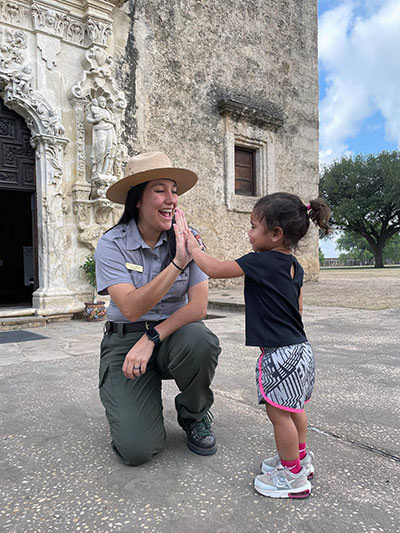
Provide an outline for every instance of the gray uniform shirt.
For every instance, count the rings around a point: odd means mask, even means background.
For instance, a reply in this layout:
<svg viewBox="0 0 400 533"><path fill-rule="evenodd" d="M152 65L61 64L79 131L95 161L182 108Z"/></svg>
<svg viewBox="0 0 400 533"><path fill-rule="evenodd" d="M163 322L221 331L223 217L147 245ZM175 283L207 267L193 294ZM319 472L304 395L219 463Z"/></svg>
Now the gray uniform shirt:
<svg viewBox="0 0 400 533"><path fill-rule="evenodd" d="M99 294L108 294L108 287L120 283L129 283L138 288L148 283L162 271L161 267L168 253L166 232L162 233L159 240L153 250L144 242L133 219L127 224L121 224L111 229L100 238L95 252L97 287ZM179 276L171 288L156 306L140 317L138 321L150 320L154 321L166 319L174 312L188 302L187 292L189 288L207 279L207 275L192 261ZM129 322L128 318L123 315L115 303L111 300L107 313L107 319L114 322Z"/></svg>

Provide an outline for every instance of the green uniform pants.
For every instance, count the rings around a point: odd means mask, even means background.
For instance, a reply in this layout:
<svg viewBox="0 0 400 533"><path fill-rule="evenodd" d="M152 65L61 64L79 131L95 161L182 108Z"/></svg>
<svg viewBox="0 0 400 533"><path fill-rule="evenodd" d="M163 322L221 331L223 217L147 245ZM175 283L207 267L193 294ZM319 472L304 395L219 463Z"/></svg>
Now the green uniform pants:
<svg viewBox="0 0 400 533"><path fill-rule="evenodd" d="M122 368L126 355L130 349L142 336L143 332L105 334L101 344L101 354L99 374L99 384L100 396L109 423L113 447L124 463L130 465L139 465L149 460L164 447L166 435L163 421L161 393L161 379L174 379L180 391L174 400L179 417L187 421L201 420L213 403L213 395L210 385L214 375L220 349L218 338L201 322L195 322L182 327L167 338L154 351L147 366L146 373L134 379L129 379L124 376Z"/></svg>

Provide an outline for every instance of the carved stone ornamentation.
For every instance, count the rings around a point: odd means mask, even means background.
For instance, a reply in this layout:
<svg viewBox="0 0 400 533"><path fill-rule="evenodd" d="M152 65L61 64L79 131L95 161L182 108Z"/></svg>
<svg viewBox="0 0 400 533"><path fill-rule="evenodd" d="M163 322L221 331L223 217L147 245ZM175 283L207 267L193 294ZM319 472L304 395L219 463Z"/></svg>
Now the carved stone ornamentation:
<svg viewBox="0 0 400 533"><path fill-rule="evenodd" d="M32 70L29 65L23 63L23 50L26 48L27 38L25 33L21 31L11 31L7 30L4 35L4 40L0 46L0 81L3 88L3 94L4 100L8 107L13 108L23 116L27 121L28 126L41 134L60 137L64 134L64 128L57 113L39 91L32 89Z"/></svg>
<svg viewBox="0 0 400 533"><path fill-rule="evenodd" d="M69 99L75 111L76 128L77 180L73 187L73 210L79 232L79 241L90 249L105 230L115 224L121 214L121 210L104 197L108 187L120 177L122 162L125 153L119 143L121 128L121 121L126 104L123 92L118 89L113 74L113 60L103 47L111 30L105 25L88 19L89 37L94 44L86 50L82 60L83 72L82 78L70 88Z"/></svg>
<svg viewBox="0 0 400 533"><path fill-rule="evenodd" d="M65 166L63 162L65 146L69 140L63 137L64 129L59 116L55 109L41 92L34 89L32 85L32 68L25 62L24 55L27 44L27 34L21 30L12 31L7 29L0 36L0 95L7 107L14 110L24 118L32 134L30 141L31 145L35 150L36 160L35 166L37 195L40 200L37 204L38 229L40 228L38 257L39 261L39 288L33 295L33 306L41 309L47 306L50 301L62 298L69 292L65 289L65 282L60 274L63 270L64 250L65 208L67 204L62 187L62 176ZM25 182L33 181L33 175L26 174ZM30 150L28 146L23 149Z"/></svg>
<svg viewBox="0 0 400 533"><path fill-rule="evenodd" d="M65 288L65 283L60 274L63 270L65 243L65 194L62 188L62 175L64 150L67 139L41 134L34 134L31 142L36 151L36 167L38 191L42 201L38 204L38 218L40 222L41 234L41 250L39 256L40 261L39 270L39 283L40 287L33 295L33 305L39 307L46 307L46 301L50 301L52 297L61 295L68 292Z"/></svg>
<svg viewBox="0 0 400 533"><path fill-rule="evenodd" d="M75 108L76 122L76 139L77 159L77 163L78 183L85 183L85 166L86 162L85 149L86 145L85 140L85 134L84 115L83 106L81 102L77 100L77 104ZM89 188L89 195L90 193L90 186Z"/></svg>
<svg viewBox="0 0 400 533"><path fill-rule="evenodd" d="M0 19L8 23L15 24L21 24L24 19L25 15L27 15L28 11L27 7L23 5L19 2L13 1L0 1Z"/></svg>
<svg viewBox="0 0 400 533"><path fill-rule="evenodd" d="M91 203L88 201L78 201L80 200L74 202L73 207L73 212L75 216L77 222L77 226L80 232L84 231L84 229L90 225L90 220L91 218L90 213Z"/></svg>
<svg viewBox="0 0 400 533"><path fill-rule="evenodd" d="M81 291L80 282L72 290L68 289L71 279L70 252L65 249L78 238L80 243L77 249L80 255L93 247L100 234L120 217L120 210L104 198L107 187L119 177L121 150L118 144L125 101L123 93L117 89L113 75L112 57L106 51L112 31L112 5L109 1L97 0L87 2L35 0L0 0L0 95L5 107L15 111L24 118L30 131L17 147L11 143L5 144L3 157L7 165L27 152L36 154L30 168L21 165L15 172L26 188L35 190L38 237L37 241L38 289L33 292L32 305L46 315L80 309L81 299L77 294ZM70 101L74 113L73 117L63 98L66 90L65 83L76 71L76 91L70 91ZM64 119L69 131L76 117L76 136L65 161L65 148L68 142L65 136ZM5 135L12 128L6 118L0 121L0 129ZM79 55L84 56L83 68L79 69ZM10 180L9 176L0 176L2 181ZM76 260L73 268L79 270ZM97 98L98 111L94 106Z"/></svg>
<svg viewBox="0 0 400 533"><path fill-rule="evenodd" d="M23 31L17 30L5 30L1 27L0 32L0 71L12 74L20 69L21 65L23 62L23 52L27 45L27 36Z"/></svg>
<svg viewBox="0 0 400 533"><path fill-rule="evenodd" d="M57 55L59 55L61 51L61 45L60 40L41 34L37 34L37 46L41 53L41 57L46 64L49 70L53 70L57 65Z"/></svg>
<svg viewBox="0 0 400 533"><path fill-rule="evenodd" d="M98 224L102 226L106 226L109 222L110 216L115 212L115 208L113 204L108 201L103 199L100 199L95 202L95 220L96 224Z"/></svg>
<svg viewBox="0 0 400 533"><path fill-rule="evenodd" d="M59 144L47 142L45 146L46 156L49 163L47 171L47 180L49 184L53 184L60 187L62 180L62 163L63 147Z"/></svg>
<svg viewBox="0 0 400 533"><path fill-rule="evenodd" d="M85 40L85 25L81 22L70 18L67 25L65 38L66 36L66 41L67 40L80 45L83 45Z"/></svg>
<svg viewBox="0 0 400 533"><path fill-rule="evenodd" d="M33 20L33 26L35 30L40 30L61 37L65 36L64 35L70 19L67 14L53 10L37 4L34 4L31 9L31 13Z"/></svg>
<svg viewBox="0 0 400 533"><path fill-rule="evenodd" d="M111 25L89 18L87 21L87 33L89 40L90 44L93 44L102 46L106 46L108 39L112 34L112 30Z"/></svg>
<svg viewBox="0 0 400 533"><path fill-rule="evenodd" d="M112 56L108 55L102 48L95 46L86 51L83 61L83 65L85 69L91 73L91 75L104 76L102 77L109 78L111 74Z"/></svg>
<svg viewBox="0 0 400 533"><path fill-rule="evenodd" d="M111 69L112 65L112 57L106 53L103 49L97 46L94 46L85 52L84 58L82 60L82 64L84 68L84 73L82 79L71 88L70 98L85 99L85 93L88 93L90 88L102 88L111 94L115 94L115 99L117 107L123 109L126 105L123 93L116 88L115 81L112 75Z"/></svg>
<svg viewBox="0 0 400 533"><path fill-rule="evenodd" d="M95 188L98 197L103 197L105 192L103 189L108 187L113 179L115 156L116 158L117 140L115 127L116 119L114 115L107 107L107 101L104 95L97 98L93 98L88 107L88 112L86 118L87 122L92 125L92 147L90 159L92 167L91 170L91 181L97 184Z"/></svg>
<svg viewBox="0 0 400 533"><path fill-rule="evenodd" d="M91 190L90 199L98 199L105 198L105 190L119 177L122 150L118 145L121 115L126 105L123 93L118 90L111 72L112 59L100 46L94 46L87 51L82 61L84 69L83 78L71 88L69 98L75 110L77 142L78 176L80 183L91 182ZM86 161L85 145L91 146L90 161Z"/></svg>
<svg viewBox="0 0 400 533"><path fill-rule="evenodd" d="M112 33L112 27L110 23L91 16L85 20L76 16L72 16L69 12L58 8L49 7L40 3L31 3L26 0L23 2L12 0L0 0L0 21L32 31L38 34L55 36L62 40L67 41L82 47L89 47L96 45L105 48L108 44L108 40Z"/></svg>
<svg viewBox="0 0 400 533"><path fill-rule="evenodd" d="M4 89L4 99L9 108L22 108L22 115L27 118L28 127L32 125L32 115L38 122L38 126L41 133L52 136L61 137L64 133L64 128L57 113L42 95L41 93L32 89L31 82L31 68L27 65L20 68L8 82Z"/></svg>

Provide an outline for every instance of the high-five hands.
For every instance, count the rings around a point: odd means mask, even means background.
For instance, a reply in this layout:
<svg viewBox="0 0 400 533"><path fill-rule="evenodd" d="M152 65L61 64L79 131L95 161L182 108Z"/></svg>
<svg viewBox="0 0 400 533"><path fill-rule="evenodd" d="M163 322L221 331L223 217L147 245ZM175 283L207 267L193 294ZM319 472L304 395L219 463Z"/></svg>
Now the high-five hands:
<svg viewBox="0 0 400 533"><path fill-rule="evenodd" d="M189 255L192 256L193 249L199 248L199 244L193 235L189 228L183 211L176 207L175 213L175 217L177 226L181 229L184 237L186 248Z"/></svg>
<svg viewBox="0 0 400 533"><path fill-rule="evenodd" d="M174 264L183 270L192 259L192 251L194 247L199 248L199 244L190 230L183 212L179 208L175 208L175 220L174 229L176 240L176 254L174 258ZM132 347L127 354L122 369L124 375L129 379L134 379L142 375L146 372L148 362L150 359L154 349L154 343L144 334Z"/></svg>
<svg viewBox="0 0 400 533"><path fill-rule="evenodd" d="M193 259L190 252L186 245L186 232L189 231L187 223L184 214L179 208L175 208L175 220L174 227L176 242L176 255L173 262L177 263L179 267L183 268Z"/></svg>

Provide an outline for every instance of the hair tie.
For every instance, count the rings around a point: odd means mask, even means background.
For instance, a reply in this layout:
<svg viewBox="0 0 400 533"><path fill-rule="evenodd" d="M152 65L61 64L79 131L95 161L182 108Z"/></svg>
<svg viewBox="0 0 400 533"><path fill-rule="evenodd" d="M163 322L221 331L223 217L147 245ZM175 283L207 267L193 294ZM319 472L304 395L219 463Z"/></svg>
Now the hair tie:
<svg viewBox="0 0 400 533"><path fill-rule="evenodd" d="M306 205L307 212L308 211L310 211L312 209L311 204L310 204Z"/></svg>

